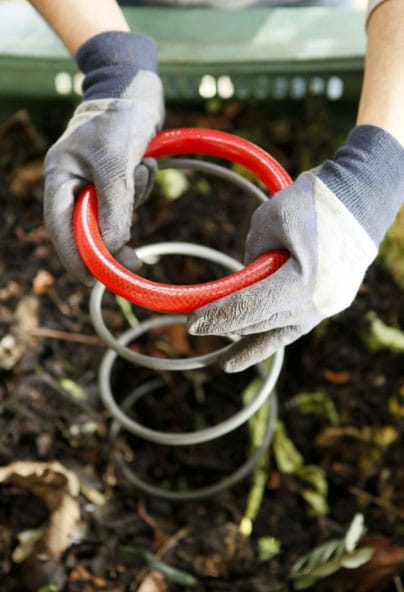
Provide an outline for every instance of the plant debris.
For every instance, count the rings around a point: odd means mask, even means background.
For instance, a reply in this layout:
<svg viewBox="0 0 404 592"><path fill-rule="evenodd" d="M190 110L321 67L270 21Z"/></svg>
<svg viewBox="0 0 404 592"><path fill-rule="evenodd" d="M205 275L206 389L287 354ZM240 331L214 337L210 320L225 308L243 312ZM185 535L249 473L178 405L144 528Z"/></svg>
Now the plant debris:
<svg viewBox="0 0 404 592"><path fill-rule="evenodd" d="M290 592L306 584L316 592L399 592L403 589L404 541L404 385L402 335L404 328L404 301L400 287L380 259L369 269L354 305L287 348L284 365L278 384L279 422L271 450L251 476L214 498L176 504L140 493L127 481L114 460L117 450L144 480L179 489L209 485L237 470L261 439L261 423L251 422L217 441L178 449L145 442L123 431L114 439L110 434L111 418L99 400L98 368L106 347L95 333L88 314L89 288L72 279L59 262L44 226L42 208L43 158L50 141L25 111L0 124L0 168L2 208L2 235L0 249L0 592L280 592ZM331 156L351 124L319 96L294 105L251 106L235 103L214 106L170 106L167 112L167 127L200 126L235 132L258 143L281 161L292 177ZM134 214L132 246L170 240L182 240L210 246L242 260L250 217L257 204L223 181L187 171L175 176L174 194L156 186L149 200ZM200 429L222 421L243 407L242 394L256 378L255 369L231 376L214 366L185 373L157 373L165 387L137 402L132 415L154 429L177 431ZM180 324L145 335L131 346L141 352L163 357L203 354L223 344L220 339L190 337ZM219 271L209 264L175 255L143 266L141 273L160 282L195 283L212 279ZM103 305L105 321L116 336L151 315L105 294ZM114 392L120 402L137 386L157 375L118 359L112 377ZM365 335L381 338L379 347L370 347ZM239 532L243 518L248 530Z"/></svg>

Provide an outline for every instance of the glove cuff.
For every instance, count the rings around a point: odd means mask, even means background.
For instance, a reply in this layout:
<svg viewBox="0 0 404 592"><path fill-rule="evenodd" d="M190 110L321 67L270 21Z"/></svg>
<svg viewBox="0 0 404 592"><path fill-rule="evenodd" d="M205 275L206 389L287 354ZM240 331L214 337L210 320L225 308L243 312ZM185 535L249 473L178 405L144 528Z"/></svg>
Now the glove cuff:
<svg viewBox="0 0 404 592"><path fill-rule="evenodd" d="M157 73L158 68L157 47L155 41L149 37L144 35L130 32L111 31L98 34L86 41L78 50L76 54L76 60L80 69L85 75L83 83L83 101L110 98L123 98L130 84L140 70L144 70Z"/></svg>
<svg viewBox="0 0 404 592"><path fill-rule="evenodd" d="M356 126L350 133L346 145L338 150L334 159L326 161L316 173L321 180L347 208L365 229L376 245L380 244L388 228L393 222L404 199L404 148L397 140L386 131L378 127L370 125Z"/></svg>

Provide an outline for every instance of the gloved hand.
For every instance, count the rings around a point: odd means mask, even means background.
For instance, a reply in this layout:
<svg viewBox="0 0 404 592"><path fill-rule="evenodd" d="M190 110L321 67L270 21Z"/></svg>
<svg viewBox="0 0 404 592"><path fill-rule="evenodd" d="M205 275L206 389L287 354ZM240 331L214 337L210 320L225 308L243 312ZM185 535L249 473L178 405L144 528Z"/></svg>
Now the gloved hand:
<svg viewBox="0 0 404 592"><path fill-rule="evenodd" d="M79 48L76 57L77 62L85 77L83 83L83 98L62 136L50 149L45 160L45 198L44 202L45 222L62 263L77 277L85 279L88 275L76 248L72 230L72 215L76 196L83 187L90 182L95 184L97 191L100 229L106 246L113 254L117 254L130 237L132 210L144 200L152 183L155 167L154 159L141 160L148 144L162 124L164 115L162 84L157 74L157 53L154 41L145 36L128 32L106 32L92 37Z"/></svg>
<svg viewBox="0 0 404 592"><path fill-rule="evenodd" d="M244 336L237 344L233 354L222 359L221 364L227 372L239 371L270 356L277 350L289 344L312 329L325 318L340 312L351 304L360 286L367 268L376 256L379 244L396 215L404 197L404 147L387 132L377 127L365 125L354 128L350 134L346 145L337 152L334 160L327 161L319 168L302 174L292 185L275 195L257 209L253 216L246 244L246 263L251 262L260 255L273 249L288 249L291 257L274 275L234 294L194 311L187 325L191 334L216 335L236 334Z"/></svg>

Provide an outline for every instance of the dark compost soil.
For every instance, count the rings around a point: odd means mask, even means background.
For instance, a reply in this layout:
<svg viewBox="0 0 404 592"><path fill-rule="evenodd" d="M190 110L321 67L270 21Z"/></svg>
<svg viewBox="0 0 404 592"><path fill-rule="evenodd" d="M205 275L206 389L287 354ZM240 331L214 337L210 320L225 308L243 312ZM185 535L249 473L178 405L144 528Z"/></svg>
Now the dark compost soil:
<svg viewBox="0 0 404 592"><path fill-rule="evenodd" d="M370 562L357 569L342 569L315 585L317 591L402 591L400 573L404 556L404 469L402 459L404 435L404 396L403 355L384 349L372 352L362 337L369 332L368 311L374 311L386 324L404 327L404 299L401 291L376 262L369 271L353 306L289 347L278 387L281 420L305 463L322 467L328 483L328 514L317 517L301 495L301 484L295 475L281 471L271 453L263 500L250 537L241 536L239 529L251 483L250 478L216 497L196 502L173 503L140 494L126 480L114 464L114 446L109 437L110 418L98 400L97 370L105 348L95 335L88 314L89 289L68 276L57 259L42 221L43 155L49 143L21 112L0 129L0 192L2 225L0 243L0 465L6 467L17 461L36 461L42 468L55 459L81 482L80 493L74 496L81 513L81 526L70 533L72 543L57 550L40 538L21 558L16 552L22 533L50 526L53 508L40 486L32 487L33 479L0 479L0 588L1 592L51 590L92 592L97 590L155 592L179 590L253 592L294 590L289 574L293 562L325 540L343 537L355 513L363 513L367 531L367 545L376 550ZM184 197L170 202L157 188L147 204L134 214L134 245L166 240L184 240L209 245L242 259L244 241L255 204L219 180L205 181L195 174L189 176L190 189ZM232 104L212 115L207 111L171 109L167 126L202 125L242 133L272 152L293 175L331 155L346 130L332 119L327 105L309 101L294 115L272 117L267 111ZM148 425L174 431L192 429L220 421L239 408L241 392L256 374L253 370L237 375L225 375L216 367L188 373L160 373L168 388L139 403L139 417ZM148 480L165 484L200 486L225 476L245 460L249 443L247 430L242 428L219 441L179 450L148 444L122 433L117 440L128 461ZM214 340L191 340L179 326L172 330L148 335L137 347L159 356L204 352L218 346ZM211 278L212 266L174 256L167 264L155 266L154 277L161 281L199 282ZM113 374L114 389L120 398L154 373L119 361ZM335 406L338 422L332 427L329 416L304 412L294 401L301 392L322 392ZM106 320L118 335L127 324L111 296L105 303ZM182 573L166 574L146 566L150 556L197 579L194 588ZM258 553L264 536L280 541L280 552L269 560ZM139 318L147 318L148 312L135 310Z"/></svg>

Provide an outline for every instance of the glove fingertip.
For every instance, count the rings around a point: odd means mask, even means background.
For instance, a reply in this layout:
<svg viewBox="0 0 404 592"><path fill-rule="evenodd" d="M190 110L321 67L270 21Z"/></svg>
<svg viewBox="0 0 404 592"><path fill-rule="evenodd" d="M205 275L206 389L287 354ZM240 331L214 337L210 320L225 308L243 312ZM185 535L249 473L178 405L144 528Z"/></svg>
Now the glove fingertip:
<svg viewBox="0 0 404 592"><path fill-rule="evenodd" d="M115 189L110 192L109 199L104 200L102 195L100 195L99 202L99 225L102 238L107 249L113 254L117 253L130 238L130 232L132 223L133 201L133 196L127 190L121 189ZM114 201L110 198L115 196L117 199Z"/></svg>
<svg viewBox="0 0 404 592"><path fill-rule="evenodd" d="M249 365L247 365L241 364L236 362L238 361L229 361L221 365L222 368L224 372L230 374L234 374L242 371L249 367Z"/></svg>
<svg viewBox="0 0 404 592"><path fill-rule="evenodd" d="M136 168L134 173L135 195L135 207L137 208L147 200L153 188L154 181L158 171L157 161L153 158L148 157L143 159L141 163Z"/></svg>
<svg viewBox="0 0 404 592"><path fill-rule="evenodd" d="M131 271L136 271L142 266L142 262L137 256L134 250L128 247L123 246L116 254L115 257L123 266Z"/></svg>
<svg viewBox="0 0 404 592"><path fill-rule="evenodd" d="M198 336L199 335L206 335L206 327L203 322L202 322L198 319L199 320L194 320L191 318L188 322L186 326L186 328L189 334Z"/></svg>
<svg viewBox="0 0 404 592"><path fill-rule="evenodd" d="M193 335L197 335L201 336L208 335L218 335L218 336L227 334L228 332L222 330L220 323L216 322L214 318L203 316L199 317L195 315L191 315L188 320L186 327L188 332Z"/></svg>

